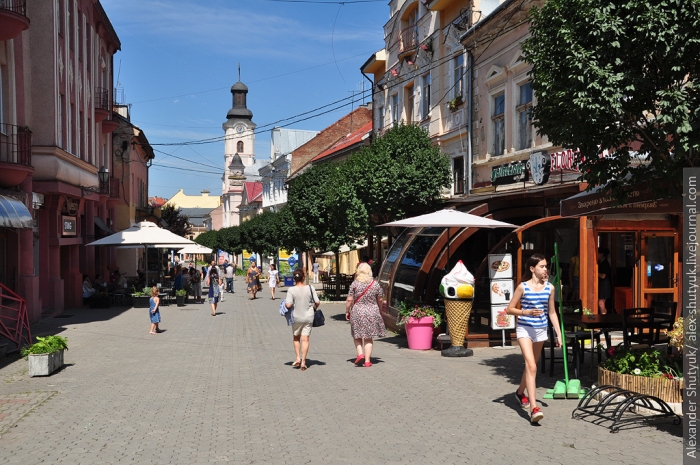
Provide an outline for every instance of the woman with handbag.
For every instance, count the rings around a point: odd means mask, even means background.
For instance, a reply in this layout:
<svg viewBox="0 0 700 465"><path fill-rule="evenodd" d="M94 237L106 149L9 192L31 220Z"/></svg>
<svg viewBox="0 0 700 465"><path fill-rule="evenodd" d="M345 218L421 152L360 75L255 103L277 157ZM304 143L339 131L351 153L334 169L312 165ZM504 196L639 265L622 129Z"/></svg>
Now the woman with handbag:
<svg viewBox="0 0 700 465"><path fill-rule="evenodd" d="M380 309L383 304L381 288L377 282L373 280L371 266L363 261L357 268L356 277L349 289L346 301L346 318L351 324L351 333L354 339L357 355L354 364L358 366L371 367L371 355L373 347L373 338L386 336L386 330Z"/></svg>
<svg viewBox="0 0 700 465"><path fill-rule="evenodd" d="M209 289L208 294L209 301L211 305L212 312L212 316L216 316L216 311L220 296L220 291L223 281L219 275L217 266L212 266L206 279L206 283Z"/></svg>
<svg viewBox="0 0 700 465"><path fill-rule="evenodd" d="M287 291L285 305L288 309L294 307L293 314L294 323L292 324L293 334L293 341L296 357L292 367L299 368L303 371L307 370L306 361L309 348L309 340L316 310L320 304L318 297L314 288L310 285L305 285L305 275L304 271L299 269L294 271L293 277L296 284Z"/></svg>

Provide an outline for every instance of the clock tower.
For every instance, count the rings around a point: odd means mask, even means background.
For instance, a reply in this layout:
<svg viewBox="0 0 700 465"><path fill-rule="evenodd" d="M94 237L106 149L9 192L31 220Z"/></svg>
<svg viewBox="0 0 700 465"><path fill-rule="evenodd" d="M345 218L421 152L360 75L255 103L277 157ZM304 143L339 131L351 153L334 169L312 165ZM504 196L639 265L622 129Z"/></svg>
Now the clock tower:
<svg viewBox="0 0 700 465"><path fill-rule="evenodd" d="M235 226L239 224L239 207L242 200L243 186L239 179L230 179L233 174L240 178L243 174L240 166L251 167L255 164L254 143L255 136L254 132L256 125L252 120L253 113L247 107L247 99L248 87L240 81L240 68L239 70L239 80L231 88L233 105L227 114L227 121L223 123L222 127L225 133L224 173L222 177L222 185L223 227Z"/></svg>

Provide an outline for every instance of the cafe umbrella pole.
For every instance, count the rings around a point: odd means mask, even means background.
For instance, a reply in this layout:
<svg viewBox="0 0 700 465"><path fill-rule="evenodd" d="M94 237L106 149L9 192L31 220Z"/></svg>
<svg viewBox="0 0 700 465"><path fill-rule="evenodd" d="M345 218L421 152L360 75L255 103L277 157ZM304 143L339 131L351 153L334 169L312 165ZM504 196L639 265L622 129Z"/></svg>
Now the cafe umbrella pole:
<svg viewBox="0 0 700 465"><path fill-rule="evenodd" d="M555 267L554 282L553 284L558 291L559 298L558 299L559 306L558 310L561 333L561 341L564 369L564 380L558 380L553 389L547 391L543 398L550 399L562 399L567 398L572 399L578 399L583 397L585 393L581 388L580 380L576 379L569 379L568 366L568 353L566 345L566 341L563 314L563 310L561 282L561 271L559 263L558 245L555 241L554 246L554 255L551 260Z"/></svg>

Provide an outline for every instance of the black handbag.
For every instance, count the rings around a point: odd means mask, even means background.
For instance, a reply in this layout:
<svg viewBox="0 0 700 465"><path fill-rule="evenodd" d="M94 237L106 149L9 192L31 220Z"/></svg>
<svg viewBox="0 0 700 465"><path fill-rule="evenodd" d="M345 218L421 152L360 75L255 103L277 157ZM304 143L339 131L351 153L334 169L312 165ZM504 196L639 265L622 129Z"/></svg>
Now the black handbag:
<svg viewBox="0 0 700 465"><path fill-rule="evenodd" d="M314 312L314 318L313 320L312 327L319 327L325 325L325 318L321 310L317 308ZM315 298L314 300L313 288L309 285L311 297L314 304L316 303Z"/></svg>
<svg viewBox="0 0 700 465"><path fill-rule="evenodd" d="M321 310L317 309L314 313L314 318L312 326L315 327L319 327L325 325L325 318Z"/></svg>

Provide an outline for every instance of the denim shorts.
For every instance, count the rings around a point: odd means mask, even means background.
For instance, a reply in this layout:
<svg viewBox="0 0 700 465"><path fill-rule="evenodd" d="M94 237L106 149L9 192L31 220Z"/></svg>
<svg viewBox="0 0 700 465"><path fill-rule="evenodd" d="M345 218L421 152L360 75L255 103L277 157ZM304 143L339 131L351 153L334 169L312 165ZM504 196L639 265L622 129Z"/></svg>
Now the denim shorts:
<svg viewBox="0 0 700 465"><path fill-rule="evenodd" d="M547 328L535 328L527 326L516 326L516 336L518 339L523 338L528 338L532 340L532 342L543 342L548 340Z"/></svg>

